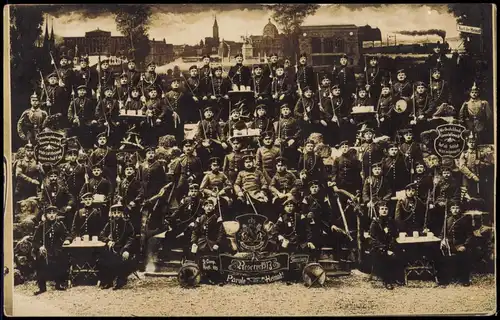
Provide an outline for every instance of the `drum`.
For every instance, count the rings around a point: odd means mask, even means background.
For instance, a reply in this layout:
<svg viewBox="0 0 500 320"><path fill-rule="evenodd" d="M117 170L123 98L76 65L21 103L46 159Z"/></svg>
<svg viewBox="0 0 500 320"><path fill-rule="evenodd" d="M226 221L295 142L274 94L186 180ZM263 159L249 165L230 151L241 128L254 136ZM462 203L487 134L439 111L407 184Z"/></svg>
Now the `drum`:
<svg viewBox="0 0 500 320"><path fill-rule="evenodd" d="M322 266L318 263L310 263L305 266L303 270L302 277L303 275L304 284L309 288L315 286L323 286L323 285L326 280L326 273Z"/></svg>
<svg viewBox="0 0 500 320"><path fill-rule="evenodd" d="M178 280L182 288L189 288L196 287L200 283L201 277L200 269L196 263L192 261L186 261L179 270L178 276Z"/></svg>
<svg viewBox="0 0 500 320"><path fill-rule="evenodd" d="M408 107L408 104L409 98L405 98L407 97L400 99L396 102L394 109L394 111L398 113L402 113L406 111Z"/></svg>

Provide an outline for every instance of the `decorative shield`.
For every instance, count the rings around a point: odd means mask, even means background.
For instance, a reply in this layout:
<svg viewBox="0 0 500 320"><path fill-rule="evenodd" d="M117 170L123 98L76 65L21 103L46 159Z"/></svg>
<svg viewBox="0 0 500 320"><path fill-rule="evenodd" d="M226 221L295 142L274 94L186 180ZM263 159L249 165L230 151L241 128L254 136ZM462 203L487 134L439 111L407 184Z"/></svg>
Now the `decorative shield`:
<svg viewBox="0 0 500 320"><path fill-rule="evenodd" d="M406 111L408 104L406 100L405 99L401 99L397 101L394 108L395 112L400 113L402 113Z"/></svg>
<svg viewBox="0 0 500 320"><path fill-rule="evenodd" d="M456 158L460 156L465 147L464 130L465 132L466 128L460 125L454 124L444 124L437 127L436 131L438 135L434 141L434 147L436 154L443 158Z"/></svg>
<svg viewBox="0 0 500 320"><path fill-rule="evenodd" d="M178 274L178 280L181 286L181 287L188 288L196 287L200 283L201 277L200 269L197 264L192 261L186 261L181 267Z"/></svg>
<svg viewBox="0 0 500 320"><path fill-rule="evenodd" d="M326 280L326 273L322 266L318 263L311 263L307 265L306 265L303 270L303 278L305 285L309 288L313 286L322 286Z"/></svg>
<svg viewBox="0 0 500 320"><path fill-rule="evenodd" d="M35 155L37 160L42 164L57 164L64 159L65 151L65 135L61 133L53 131L48 131L39 133L36 138L37 142L35 149Z"/></svg>
<svg viewBox="0 0 500 320"><path fill-rule="evenodd" d="M266 246L268 242L268 234L264 228L265 224L268 219L265 216L256 214L244 214L235 218L239 223L240 227L236 235L237 246L240 251L255 252L263 250Z"/></svg>

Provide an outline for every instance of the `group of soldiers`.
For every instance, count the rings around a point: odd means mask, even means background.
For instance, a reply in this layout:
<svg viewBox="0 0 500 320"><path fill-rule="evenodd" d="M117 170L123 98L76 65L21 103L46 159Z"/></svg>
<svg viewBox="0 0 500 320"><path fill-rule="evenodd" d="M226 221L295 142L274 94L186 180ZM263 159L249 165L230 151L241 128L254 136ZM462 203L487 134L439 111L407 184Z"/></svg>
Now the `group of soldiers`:
<svg viewBox="0 0 500 320"><path fill-rule="evenodd" d="M152 257L175 245L183 248L186 259L195 259L201 254L236 251L223 224L241 214L252 213L267 216L266 230L270 238L267 251L306 252L314 259L320 259L321 247L332 247L341 258L348 260L360 249L356 242L366 230L370 234L373 254L387 288L392 290L397 272L391 272L401 260L394 241L400 232L431 232L443 239L441 246L450 252L462 283L468 285L474 240L490 229L482 222L473 226L465 210L487 210L490 199L485 199L489 186L481 173L492 165L478 151L478 145L492 143L492 111L487 101L481 100L475 83L466 101L458 108L451 107L449 83L441 78L444 71L438 58L431 70L430 82L410 81L402 68L394 76L378 67L377 57L370 57L361 77L348 64L347 55L329 72L315 73L302 53L295 68L282 65L277 54L271 54L268 63L244 66L241 54L227 73L220 67L212 67L209 55L202 58L203 65L189 67L189 75L167 79L155 72L156 65L151 61L144 72L136 71L134 60L129 60L122 73L111 73L107 59L100 61L98 70L90 68L88 58L81 57L79 70L73 71L66 56L61 56L54 72L41 79L41 89L30 97L31 106L19 117L17 131L26 144L16 155L15 174L15 201L37 196L40 209L33 238L39 289L36 294L45 293L48 276L56 278L56 289L63 290L68 268L62 246L81 236L98 237L109 249L100 261L101 288L124 287L130 273L145 266ZM467 128L467 146L456 163L443 161L420 136L444 121L445 116ZM37 134L48 131L63 132L66 137L65 158L55 165L47 166L36 160ZM440 283L446 283L448 273L440 269ZM365 113L353 112L353 108L370 106ZM191 124L194 129L186 134L185 129Z"/></svg>

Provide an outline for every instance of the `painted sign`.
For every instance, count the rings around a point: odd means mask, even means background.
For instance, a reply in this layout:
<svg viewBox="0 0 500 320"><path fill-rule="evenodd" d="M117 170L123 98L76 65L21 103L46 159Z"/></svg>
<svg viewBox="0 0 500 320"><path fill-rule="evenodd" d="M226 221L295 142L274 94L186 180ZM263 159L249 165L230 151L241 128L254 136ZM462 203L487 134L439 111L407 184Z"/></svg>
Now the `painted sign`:
<svg viewBox="0 0 500 320"><path fill-rule="evenodd" d="M457 29L458 31L466 33L479 34L479 35L482 34L482 29L478 27L469 26L457 24Z"/></svg>
<svg viewBox="0 0 500 320"><path fill-rule="evenodd" d="M224 272L242 274L266 274L290 269L289 268L289 255L286 253L281 253L279 254L274 254L258 258L242 258L229 255L221 254L220 259L221 271Z"/></svg>
<svg viewBox="0 0 500 320"><path fill-rule="evenodd" d="M245 214L237 217L236 218L240 226L238 231L235 236L236 238L238 248L240 252L255 252L262 251L266 246L268 242L268 234L263 227L268 219L265 216L256 214Z"/></svg>
<svg viewBox="0 0 500 320"><path fill-rule="evenodd" d="M456 158L460 156L465 147L465 140L463 136L466 128L460 125L454 124L444 124L437 127L436 131L438 135L434 141L434 148L437 154L442 158Z"/></svg>
<svg viewBox="0 0 500 320"><path fill-rule="evenodd" d="M37 135L37 144L35 148L35 154L38 162L45 164L56 164L64 159L65 146L64 142L66 137L60 133L52 131L48 132L42 132Z"/></svg>

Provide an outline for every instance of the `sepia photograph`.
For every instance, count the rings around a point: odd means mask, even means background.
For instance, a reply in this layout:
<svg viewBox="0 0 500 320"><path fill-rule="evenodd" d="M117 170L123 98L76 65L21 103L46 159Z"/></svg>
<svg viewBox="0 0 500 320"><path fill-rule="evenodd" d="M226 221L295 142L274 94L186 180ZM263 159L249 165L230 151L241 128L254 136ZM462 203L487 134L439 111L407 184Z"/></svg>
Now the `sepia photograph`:
<svg viewBox="0 0 500 320"><path fill-rule="evenodd" d="M496 315L496 224L497 6L489 3L359 4L239 4L235 3L143 4L102 4L20 4L4 6L4 12L3 309L4 316L272 316L389 316Z"/></svg>

